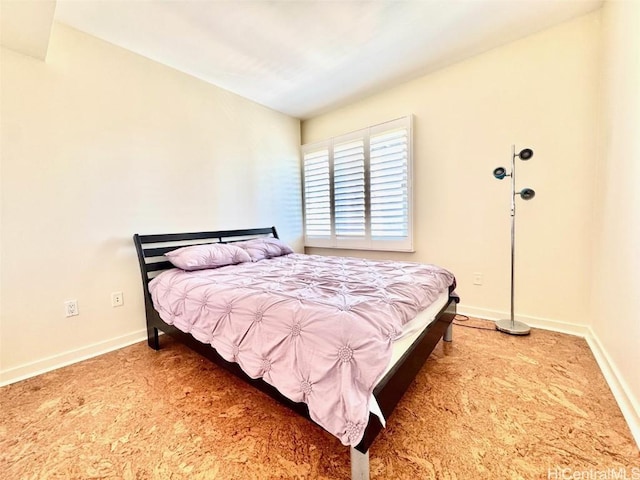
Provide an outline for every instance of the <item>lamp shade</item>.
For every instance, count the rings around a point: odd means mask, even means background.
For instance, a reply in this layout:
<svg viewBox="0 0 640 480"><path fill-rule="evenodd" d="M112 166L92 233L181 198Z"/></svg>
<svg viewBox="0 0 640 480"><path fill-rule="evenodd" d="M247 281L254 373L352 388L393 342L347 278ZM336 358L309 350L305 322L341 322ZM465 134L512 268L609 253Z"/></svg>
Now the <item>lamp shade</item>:
<svg viewBox="0 0 640 480"><path fill-rule="evenodd" d="M517 156L522 160L529 160L533 155L533 150L528 148L526 149L521 150Z"/></svg>
<svg viewBox="0 0 640 480"><path fill-rule="evenodd" d="M519 193L519 194L523 200L529 200L534 198L535 196L535 192L533 189L527 188L523 188Z"/></svg>
<svg viewBox="0 0 640 480"><path fill-rule="evenodd" d="M497 167L493 172L494 177L501 180L505 178L507 176L506 171L507 170L503 167Z"/></svg>

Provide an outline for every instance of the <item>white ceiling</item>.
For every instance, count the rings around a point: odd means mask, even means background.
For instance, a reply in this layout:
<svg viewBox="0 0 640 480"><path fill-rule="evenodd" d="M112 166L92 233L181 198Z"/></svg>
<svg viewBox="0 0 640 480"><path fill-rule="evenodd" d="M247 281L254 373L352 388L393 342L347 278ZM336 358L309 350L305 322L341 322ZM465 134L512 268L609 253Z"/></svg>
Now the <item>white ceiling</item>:
<svg viewBox="0 0 640 480"><path fill-rule="evenodd" d="M167 65L294 117L308 118L402 82L601 7L602 0L467 0L339 1L163 0L57 0L55 20Z"/></svg>

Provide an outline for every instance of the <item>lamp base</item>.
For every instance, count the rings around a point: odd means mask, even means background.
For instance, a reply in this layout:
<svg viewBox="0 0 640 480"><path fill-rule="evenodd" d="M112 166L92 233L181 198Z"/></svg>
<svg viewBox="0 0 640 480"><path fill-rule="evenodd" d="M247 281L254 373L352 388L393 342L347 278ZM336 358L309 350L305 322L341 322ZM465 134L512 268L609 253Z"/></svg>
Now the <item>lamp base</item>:
<svg viewBox="0 0 640 480"><path fill-rule="evenodd" d="M496 329L502 332L507 333L513 335L526 335L530 334L530 327L524 323L519 321L512 321L509 319L502 319L495 322Z"/></svg>

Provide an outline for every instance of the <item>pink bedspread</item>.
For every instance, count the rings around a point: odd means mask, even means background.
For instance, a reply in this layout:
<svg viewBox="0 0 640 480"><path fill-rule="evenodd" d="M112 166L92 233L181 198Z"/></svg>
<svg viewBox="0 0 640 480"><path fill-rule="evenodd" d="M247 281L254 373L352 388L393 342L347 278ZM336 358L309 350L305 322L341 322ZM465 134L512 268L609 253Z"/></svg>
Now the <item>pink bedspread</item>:
<svg viewBox="0 0 640 480"><path fill-rule="evenodd" d="M254 378L261 377L293 401L307 403L312 419L347 445L356 445L360 442L369 418L369 398L390 360L393 341L406 323L455 283L453 274L437 266L400 262L376 261L353 258L292 254L262 261L191 272L173 269L164 272L150 282L149 286L155 307L164 321L212 346L225 360L237 362L248 375Z"/></svg>

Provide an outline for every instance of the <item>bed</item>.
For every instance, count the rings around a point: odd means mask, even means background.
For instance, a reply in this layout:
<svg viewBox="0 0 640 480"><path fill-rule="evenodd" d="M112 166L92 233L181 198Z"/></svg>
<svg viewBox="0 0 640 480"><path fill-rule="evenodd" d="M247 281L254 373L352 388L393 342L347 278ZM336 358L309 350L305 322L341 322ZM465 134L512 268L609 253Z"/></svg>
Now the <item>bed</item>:
<svg viewBox="0 0 640 480"><path fill-rule="evenodd" d="M430 303L431 307L406 324L413 326L410 333L403 334L402 341L394 342L387 368L371 387L369 405L364 422L360 422L356 443L350 443L319 421L314 405L305 398L305 403L290 394L286 396L272 384L278 384L268 375L258 374L245 364L245 371L240 366L243 362L236 358L238 351L230 352L222 342L216 351L196 330L191 331L169 316L169 308L158 303L163 294L160 285L178 281L184 272L176 269L164 255L181 247L204 244L239 245L250 239L279 239L275 227L253 229L150 235L133 235L141 270L149 346L157 351L160 347L159 334L164 332L239 377L306 418L312 419L350 446L352 478L368 478L368 450L404 393L440 339L451 341L452 322L455 316L458 298L453 291L455 280ZM333 269L345 262L335 257L313 258L309 256L294 254L258 262L255 265L278 272L277 268L299 269L306 268L318 269L318 262L326 261ZM224 268L225 272L220 274L228 282L231 278L235 283L231 289L241 289L250 281L243 278L253 276L253 264L249 263ZM207 279L212 272L200 271L195 273L196 281L218 283L220 278ZM384 314L384 301L378 309ZM311 267L306 265L307 260L315 262ZM296 296L289 295L289 301L295 301ZM324 279L327 272L319 272ZM301 291L296 291L297 298L301 296ZM338 263L330 265L333 260Z"/></svg>

